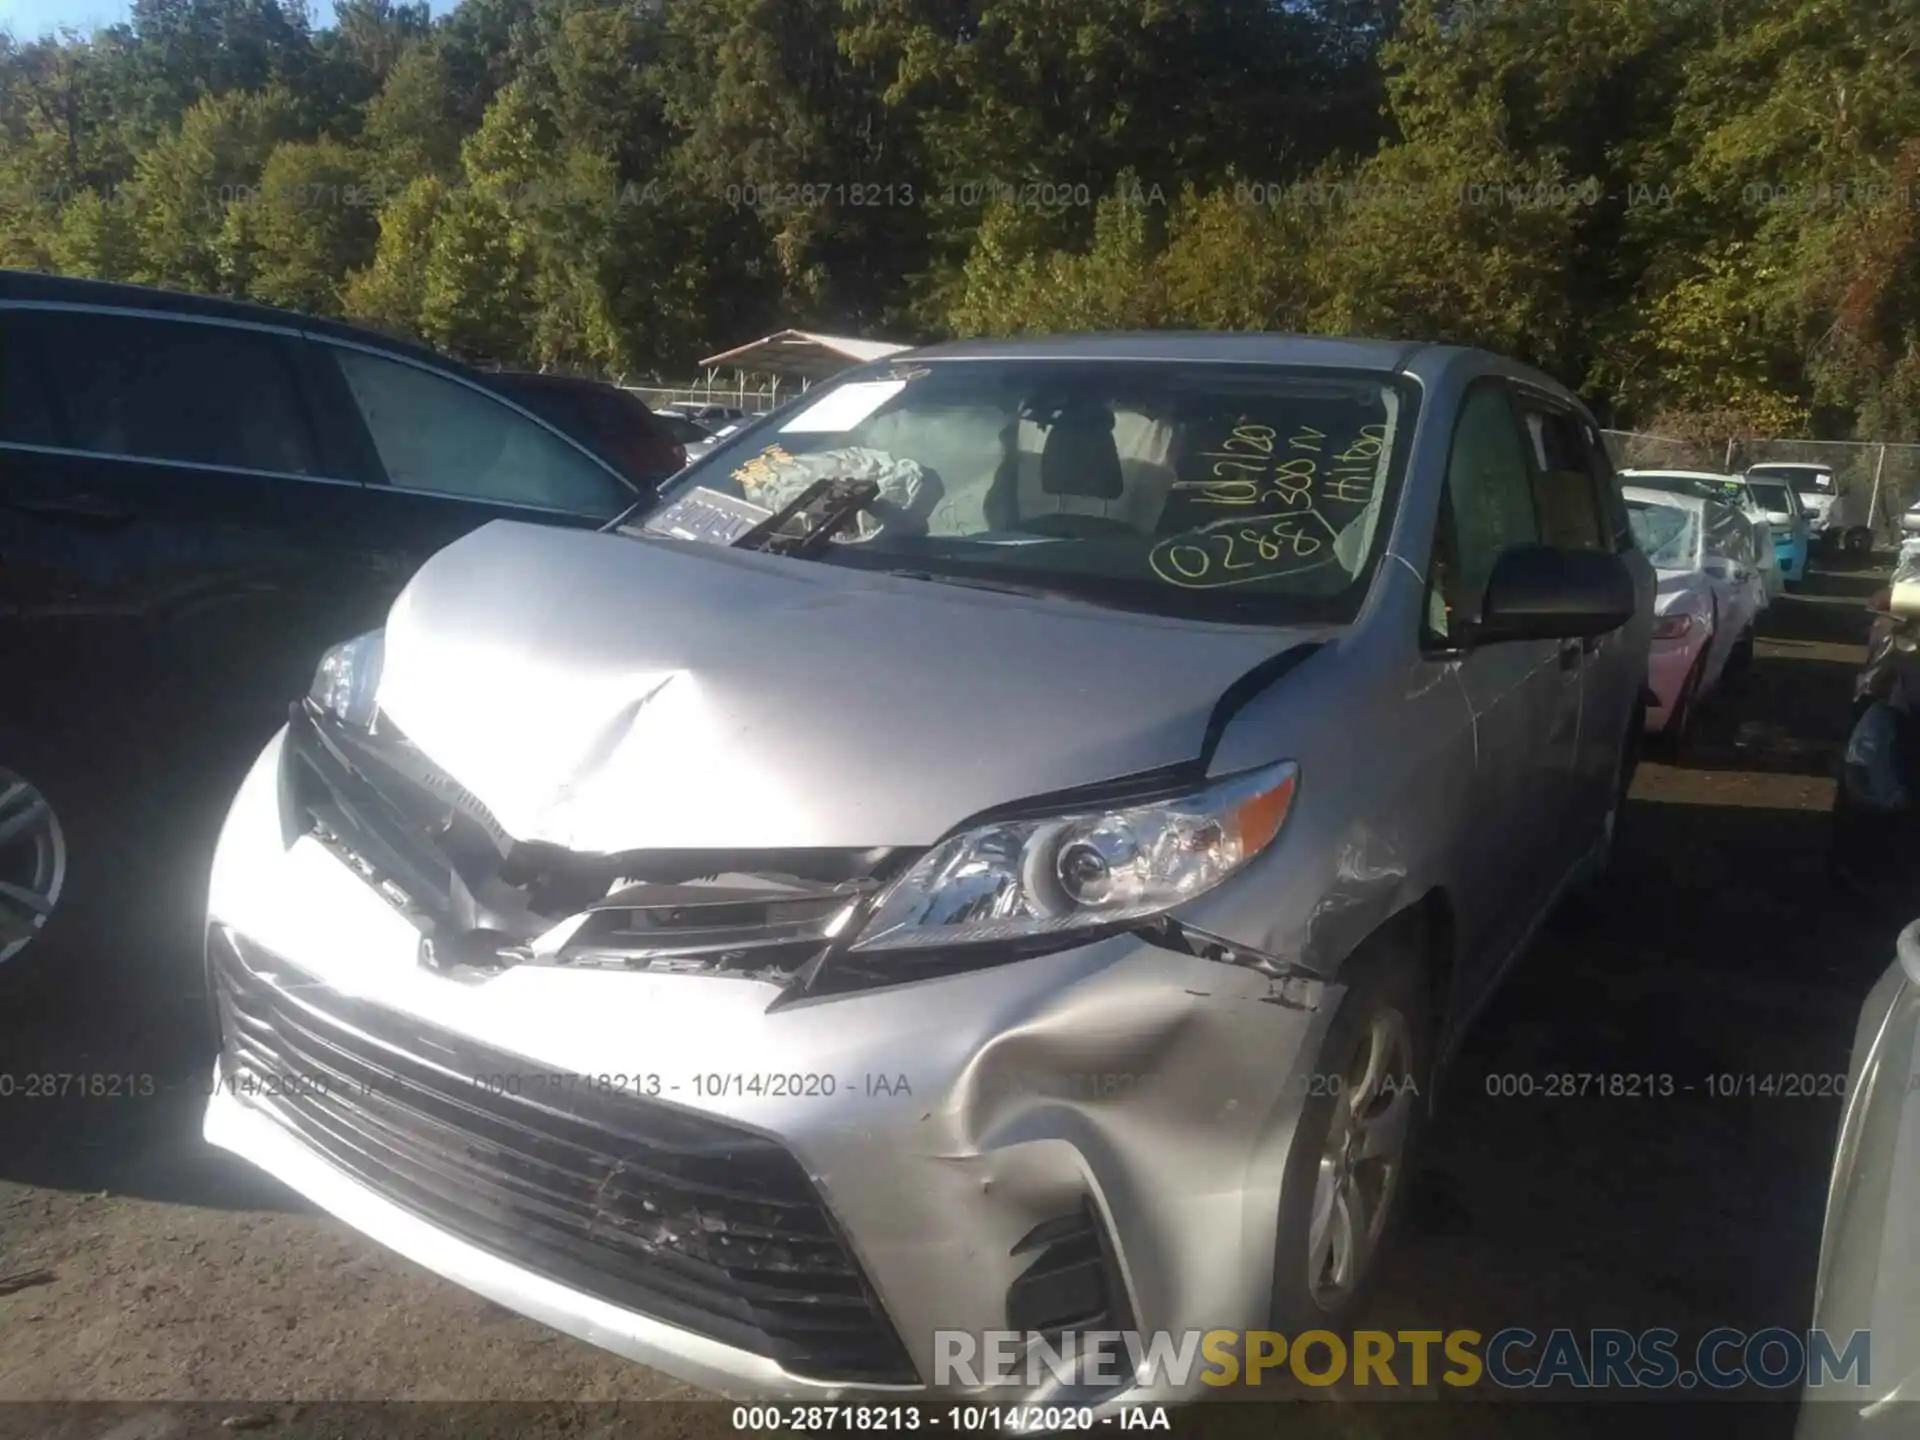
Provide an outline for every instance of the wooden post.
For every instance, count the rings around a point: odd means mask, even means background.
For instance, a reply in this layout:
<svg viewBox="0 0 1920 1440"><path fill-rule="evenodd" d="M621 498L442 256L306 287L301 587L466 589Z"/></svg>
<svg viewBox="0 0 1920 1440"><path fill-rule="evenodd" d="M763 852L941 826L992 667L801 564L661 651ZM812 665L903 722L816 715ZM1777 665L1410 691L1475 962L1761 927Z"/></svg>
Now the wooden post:
<svg viewBox="0 0 1920 1440"><path fill-rule="evenodd" d="M1724 467L1726 473L1733 474L1733 461L1735 446L1735 439L1731 437L1727 441Z"/></svg>

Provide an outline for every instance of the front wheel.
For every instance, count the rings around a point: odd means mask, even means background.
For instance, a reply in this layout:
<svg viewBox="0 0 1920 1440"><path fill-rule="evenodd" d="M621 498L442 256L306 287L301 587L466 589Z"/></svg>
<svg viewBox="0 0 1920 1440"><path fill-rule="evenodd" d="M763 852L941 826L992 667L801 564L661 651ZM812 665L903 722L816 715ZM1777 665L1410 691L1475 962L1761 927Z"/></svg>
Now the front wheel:
<svg viewBox="0 0 1920 1440"><path fill-rule="evenodd" d="M65 886L68 858L65 830L51 801L30 779L0 767L0 963L15 957L37 938L57 907Z"/></svg>
<svg viewBox="0 0 1920 1440"><path fill-rule="evenodd" d="M1334 1326L1354 1309L1374 1277L1402 1203L1428 1097L1431 1042L1425 967L1420 948L1397 935L1377 938L1349 959L1340 980L1348 986L1310 1074L1326 1083L1312 1085L1292 1140L1278 1214L1271 1301L1272 1324L1284 1333Z"/></svg>

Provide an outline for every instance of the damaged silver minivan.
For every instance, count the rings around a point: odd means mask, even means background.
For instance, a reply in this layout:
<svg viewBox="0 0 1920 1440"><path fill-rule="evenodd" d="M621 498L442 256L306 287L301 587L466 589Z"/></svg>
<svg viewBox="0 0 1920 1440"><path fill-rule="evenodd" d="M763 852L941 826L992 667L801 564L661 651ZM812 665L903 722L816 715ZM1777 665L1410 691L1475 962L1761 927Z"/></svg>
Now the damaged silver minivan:
<svg viewBox="0 0 1920 1440"><path fill-rule="evenodd" d="M336 647L234 800L212 870L207 961L223 1039L205 1133L384 1244L499 1303L700 1385L745 1397L967 1394L951 1339L1009 1330L1051 1346L1065 1333L1338 1326L1375 1271L1441 1063L1550 907L1603 870L1640 733L1653 587L1591 417L1546 376L1472 349L1275 336L1154 334L957 343L898 356L823 384L682 472L649 510L595 534L496 522L429 560L376 632ZM1178 1397L1179 1382L1135 1371L994 1390L992 1396L1093 1404Z"/></svg>

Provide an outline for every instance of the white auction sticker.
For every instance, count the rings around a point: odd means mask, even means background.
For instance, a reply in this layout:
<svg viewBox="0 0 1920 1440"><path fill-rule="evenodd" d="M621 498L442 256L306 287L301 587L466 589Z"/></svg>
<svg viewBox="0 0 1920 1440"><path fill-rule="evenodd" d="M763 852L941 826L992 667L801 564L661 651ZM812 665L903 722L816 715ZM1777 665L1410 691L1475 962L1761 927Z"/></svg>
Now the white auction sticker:
<svg viewBox="0 0 1920 1440"><path fill-rule="evenodd" d="M904 389L908 381L896 380L854 382L843 384L800 412L782 426L782 433L844 433L851 430Z"/></svg>

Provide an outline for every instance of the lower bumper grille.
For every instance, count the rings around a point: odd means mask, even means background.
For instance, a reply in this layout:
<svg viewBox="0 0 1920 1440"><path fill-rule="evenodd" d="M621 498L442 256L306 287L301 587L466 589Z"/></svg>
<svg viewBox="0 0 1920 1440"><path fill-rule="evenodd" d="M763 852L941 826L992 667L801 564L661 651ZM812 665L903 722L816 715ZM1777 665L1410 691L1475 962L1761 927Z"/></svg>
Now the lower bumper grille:
<svg viewBox="0 0 1920 1440"><path fill-rule="evenodd" d="M773 1360L792 1373L821 1380L913 1385L915 1371L807 1175L792 1154L771 1139L666 1104L594 1089L581 1077L539 1074L529 1062L331 990L291 965L216 927L208 932L209 965L220 1014L224 1081L341 1170L436 1225L490 1252L617 1305ZM498 1093L498 1076L520 1076L519 1095Z"/></svg>

